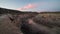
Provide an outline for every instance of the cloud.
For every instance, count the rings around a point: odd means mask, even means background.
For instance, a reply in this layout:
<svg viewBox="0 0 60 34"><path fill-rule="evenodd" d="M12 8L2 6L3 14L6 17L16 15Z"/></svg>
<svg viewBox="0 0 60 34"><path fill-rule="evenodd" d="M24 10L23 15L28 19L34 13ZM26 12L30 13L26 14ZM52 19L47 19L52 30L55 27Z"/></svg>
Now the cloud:
<svg viewBox="0 0 60 34"><path fill-rule="evenodd" d="M18 10L23 10L32 9L37 7L37 4L29 4L21 8L16 9Z"/></svg>

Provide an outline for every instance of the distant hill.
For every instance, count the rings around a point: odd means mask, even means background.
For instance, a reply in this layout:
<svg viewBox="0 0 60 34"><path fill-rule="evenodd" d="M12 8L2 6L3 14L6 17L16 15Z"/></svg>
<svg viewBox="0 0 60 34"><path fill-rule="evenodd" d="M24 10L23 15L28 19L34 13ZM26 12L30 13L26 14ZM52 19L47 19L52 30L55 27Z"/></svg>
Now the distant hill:
<svg viewBox="0 0 60 34"><path fill-rule="evenodd" d="M9 13L10 14L25 14L28 13L26 14L31 13L38 13L36 12L26 12L15 10L3 8L0 8L0 14L5 14Z"/></svg>

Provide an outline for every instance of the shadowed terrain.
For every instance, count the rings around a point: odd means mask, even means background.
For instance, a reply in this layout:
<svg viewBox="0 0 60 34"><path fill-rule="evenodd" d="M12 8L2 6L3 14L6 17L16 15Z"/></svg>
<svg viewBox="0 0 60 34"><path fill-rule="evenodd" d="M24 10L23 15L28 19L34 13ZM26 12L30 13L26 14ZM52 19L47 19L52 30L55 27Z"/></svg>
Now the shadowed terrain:
<svg viewBox="0 0 60 34"><path fill-rule="evenodd" d="M0 8L0 34L60 34L60 12L43 12L39 13L35 12L25 12L14 10L7 9L3 8Z"/></svg>

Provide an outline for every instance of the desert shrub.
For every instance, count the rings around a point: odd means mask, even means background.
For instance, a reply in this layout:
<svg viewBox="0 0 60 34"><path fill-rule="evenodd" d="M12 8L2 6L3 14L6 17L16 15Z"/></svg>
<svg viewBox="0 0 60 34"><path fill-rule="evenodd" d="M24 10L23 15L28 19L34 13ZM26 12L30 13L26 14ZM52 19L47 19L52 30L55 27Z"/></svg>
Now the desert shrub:
<svg viewBox="0 0 60 34"><path fill-rule="evenodd" d="M15 26L13 25L15 24L11 23L11 21L8 17L7 15L4 15L0 16L0 34L21 34L21 31Z"/></svg>

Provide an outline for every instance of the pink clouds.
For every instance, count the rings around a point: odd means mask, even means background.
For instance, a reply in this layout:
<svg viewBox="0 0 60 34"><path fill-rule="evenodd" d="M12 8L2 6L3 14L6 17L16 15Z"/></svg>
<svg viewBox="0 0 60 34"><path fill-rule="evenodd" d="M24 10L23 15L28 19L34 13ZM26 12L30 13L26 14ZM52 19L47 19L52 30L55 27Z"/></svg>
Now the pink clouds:
<svg viewBox="0 0 60 34"><path fill-rule="evenodd" d="M16 9L18 10L22 10L31 9L36 8L37 5L35 4L29 4L21 8Z"/></svg>

